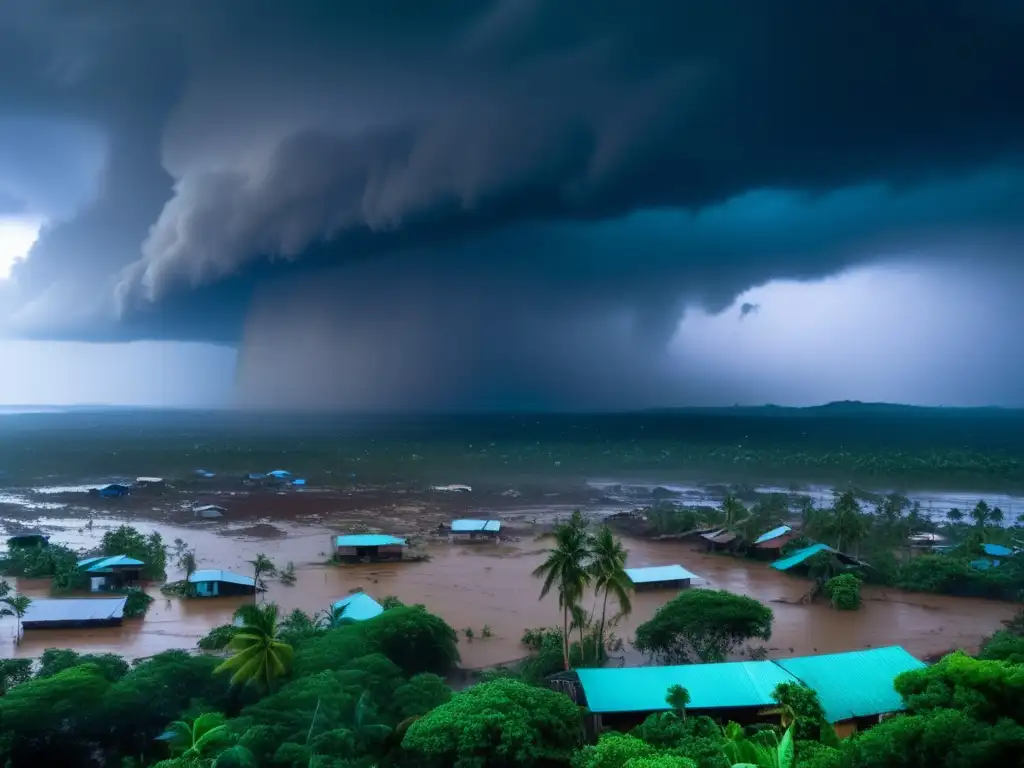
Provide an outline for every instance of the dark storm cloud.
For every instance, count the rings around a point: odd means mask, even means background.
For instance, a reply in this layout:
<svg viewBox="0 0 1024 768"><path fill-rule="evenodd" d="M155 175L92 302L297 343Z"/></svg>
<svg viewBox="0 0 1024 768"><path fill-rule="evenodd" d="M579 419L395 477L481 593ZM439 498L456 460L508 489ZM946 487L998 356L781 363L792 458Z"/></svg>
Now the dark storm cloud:
<svg viewBox="0 0 1024 768"><path fill-rule="evenodd" d="M867 0L857 3L639 0L627 6L611 0L332 4L308 2L112 2L99 7L52 1L10 5L12 21L0 30L0 100L12 113L87 124L102 134L108 163L95 195L70 222L50 228L16 274L20 298L14 316L23 333L91 338L166 337L237 341L254 290L269 317L280 276L327 286L351 300L351 284L382 292L363 315L390 305L389 270L402 269L406 287L437 271L453 278L433 287L435 297L458 283L460 315L490 345L508 338L508 352L547 343L538 329L514 333L515 317L543 316L547 328L579 329L624 315L631 339L662 346L689 300L724 308L740 290L776 277L816 277L897 249L919 249L922 258L948 235L1009 228L1024 217L1024 60L1024 18L1016 4L991 0ZM509 291L490 307L477 307L464 296ZM536 352L538 363L559 351L555 342ZM368 263L351 272L322 269ZM1016 254L992 248L992 260Z"/></svg>

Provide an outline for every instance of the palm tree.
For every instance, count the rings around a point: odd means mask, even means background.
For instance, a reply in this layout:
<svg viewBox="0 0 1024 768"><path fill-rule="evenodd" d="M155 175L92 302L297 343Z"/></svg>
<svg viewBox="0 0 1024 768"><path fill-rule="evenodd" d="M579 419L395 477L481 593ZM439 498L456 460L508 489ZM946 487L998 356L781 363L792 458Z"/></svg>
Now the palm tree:
<svg viewBox="0 0 1024 768"><path fill-rule="evenodd" d="M1004 514L1000 507L995 507L991 510L989 519L992 523L998 526L1003 522L1004 518Z"/></svg>
<svg viewBox="0 0 1024 768"><path fill-rule="evenodd" d="M256 589L254 591L254 604L256 603L258 594L261 590L262 584L260 580L261 575L274 576L277 571L276 565L271 561L269 557L262 553L258 553L253 560L247 561L253 566L254 572L254 580Z"/></svg>
<svg viewBox="0 0 1024 768"><path fill-rule="evenodd" d="M624 567L628 553L620 541L613 534L610 527L606 524L601 526L597 534L591 538L590 544L592 559L589 568L596 594L602 595L602 607L598 633L599 647L599 657L603 659L605 652L606 611L609 594L614 594L622 614L628 615L632 609L630 594L634 586L626 574Z"/></svg>
<svg viewBox="0 0 1024 768"><path fill-rule="evenodd" d="M533 576L544 579L539 599L546 597L553 587L557 588L559 605L563 612L563 652L565 669L569 670L569 619L572 608L578 604L586 587L591 581L588 565L591 555L584 520L577 509L569 523L556 526L554 533L555 544L549 551L547 559L533 571Z"/></svg>
<svg viewBox="0 0 1024 768"><path fill-rule="evenodd" d="M174 721L167 729L174 734L170 742L170 746L173 753L182 758L200 758L204 751L222 741L227 737L227 726L225 717L220 713L214 712L200 715L191 724L186 721Z"/></svg>
<svg viewBox="0 0 1024 768"><path fill-rule="evenodd" d="M748 511L739 499L733 494L729 493L722 502L721 509L725 516L725 522L728 527L747 517Z"/></svg>
<svg viewBox="0 0 1024 768"><path fill-rule="evenodd" d="M674 683L668 690L665 701L681 719L685 721L686 717L686 708L689 704L691 700L688 690L684 687Z"/></svg>
<svg viewBox="0 0 1024 768"><path fill-rule="evenodd" d="M194 549L180 549L177 558L177 565L180 570L184 571L186 588L191 597L194 588L189 580L192 574L196 572L197 568L197 561L196 554ZM182 540L178 539L176 543Z"/></svg>
<svg viewBox="0 0 1024 768"><path fill-rule="evenodd" d="M251 683L261 690L270 690L276 681L290 673L293 655L292 647L278 639L278 606L272 602L261 606L242 605L236 613L243 623L240 629L227 646L236 653L217 667L215 673L230 671L234 673L231 679L231 685L243 685Z"/></svg>
<svg viewBox="0 0 1024 768"><path fill-rule="evenodd" d="M836 538L836 549L842 552L844 540L850 546L857 546L866 532L866 524L859 504L852 491L847 491L840 495L833 506L830 529Z"/></svg>
<svg viewBox="0 0 1024 768"><path fill-rule="evenodd" d="M991 512L989 507L984 500L980 500L970 512L970 517L978 528L983 529L990 520Z"/></svg>
<svg viewBox="0 0 1024 768"><path fill-rule="evenodd" d="M953 523L959 523L963 521L964 515L962 511L958 508L955 507L948 510L946 516L949 521Z"/></svg>
<svg viewBox="0 0 1024 768"><path fill-rule="evenodd" d="M31 598L24 595L13 595L0 598L0 602L3 606L0 610L0 617L7 616L15 616L17 621L17 629L16 642L20 643L22 632L21 622L28 608L32 602Z"/></svg>
<svg viewBox="0 0 1024 768"><path fill-rule="evenodd" d="M340 606L336 605L332 605L317 615L316 625L318 628L333 629L338 627L353 620L345 616L348 606L344 605Z"/></svg>

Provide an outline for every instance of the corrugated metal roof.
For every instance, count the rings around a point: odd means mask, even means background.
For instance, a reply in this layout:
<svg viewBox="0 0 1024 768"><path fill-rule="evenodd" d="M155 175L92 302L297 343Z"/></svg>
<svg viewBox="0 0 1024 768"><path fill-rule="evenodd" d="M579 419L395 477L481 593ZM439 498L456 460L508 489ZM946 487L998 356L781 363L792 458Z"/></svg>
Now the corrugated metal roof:
<svg viewBox="0 0 1024 768"><path fill-rule="evenodd" d="M699 579L697 575L690 572L678 564L671 565L625 569L626 574L634 584L640 584Z"/></svg>
<svg viewBox="0 0 1024 768"><path fill-rule="evenodd" d="M754 544L760 544L775 539L793 531L792 527L787 525L782 525L771 530L763 534L755 540Z"/></svg>
<svg viewBox="0 0 1024 768"><path fill-rule="evenodd" d="M893 646L851 652L777 660L775 663L816 691L830 723L857 717L878 715L902 710L905 705L893 686L894 679L901 673L927 666L899 646Z"/></svg>
<svg viewBox="0 0 1024 768"><path fill-rule="evenodd" d="M1013 551L1009 548L1001 545L993 544L983 544L982 548L985 554L995 557L1007 557L1012 555Z"/></svg>
<svg viewBox="0 0 1024 768"><path fill-rule="evenodd" d="M384 611L383 607L369 595L363 592L357 592L334 603L331 608L345 608L342 618L361 621L376 617Z"/></svg>
<svg viewBox="0 0 1024 768"><path fill-rule="evenodd" d="M121 618L127 598L96 598L35 599L28 607L22 620L25 624L64 621L70 622L81 621L94 621Z"/></svg>
<svg viewBox="0 0 1024 768"><path fill-rule="evenodd" d="M784 682L797 682L796 678L771 661L749 661L742 662L655 667L576 669L589 706L593 712L646 712L670 709L665 700L669 687L677 684L685 687L690 695L689 709L722 709L744 707L762 707L776 704L770 695L777 685Z"/></svg>
<svg viewBox="0 0 1024 768"><path fill-rule="evenodd" d="M405 546L407 543L405 539L383 534L353 534L349 535L338 535L335 540L336 547L360 547L375 546L398 545Z"/></svg>
<svg viewBox="0 0 1024 768"><path fill-rule="evenodd" d="M78 567L86 567L88 572L101 572L112 567L140 567L144 565L142 561L122 555L116 556L108 556L92 557L78 561Z"/></svg>
<svg viewBox="0 0 1024 768"><path fill-rule="evenodd" d="M701 538L714 543L719 543L726 544L732 542L737 538L737 534L731 531L723 529L714 532L701 535Z"/></svg>
<svg viewBox="0 0 1024 768"><path fill-rule="evenodd" d="M477 532L498 532L500 529L500 521L494 520L461 519L452 521L450 530L454 533Z"/></svg>
<svg viewBox="0 0 1024 768"><path fill-rule="evenodd" d="M285 470L277 469L266 473L270 476L279 477L284 477L289 476L293 473Z"/></svg>
<svg viewBox="0 0 1024 768"><path fill-rule="evenodd" d="M194 572L190 575L188 581L192 583L207 582L224 582L253 587L255 586L255 578L220 569L202 569Z"/></svg>
<svg viewBox="0 0 1024 768"><path fill-rule="evenodd" d="M809 558L818 553L823 551L834 552L832 548L824 544L818 543L805 548L801 549L787 557L771 563L771 567L781 571L786 570L802 563Z"/></svg>

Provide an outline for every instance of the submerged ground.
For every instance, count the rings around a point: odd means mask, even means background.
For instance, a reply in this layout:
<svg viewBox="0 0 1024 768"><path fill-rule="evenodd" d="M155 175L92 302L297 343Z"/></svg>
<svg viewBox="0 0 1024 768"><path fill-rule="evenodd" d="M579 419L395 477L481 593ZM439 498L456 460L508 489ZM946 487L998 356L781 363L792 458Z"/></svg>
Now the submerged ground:
<svg viewBox="0 0 1024 768"><path fill-rule="evenodd" d="M257 551L297 568L298 582L293 588L271 581L269 597L285 608L318 611L355 588L425 604L459 630L473 628L475 640L463 640L463 663L476 668L522 657L521 631L558 622L555 598L538 601L539 585L530 575L545 545L535 537L576 506L598 515L643 506L665 495L690 503L716 504L729 486L749 495L769 487L822 498L834 487L906 491L936 517L952 506L969 507L981 496L1003 509L1009 521L1024 511L1024 417L1014 412L980 411L953 412L845 406L803 411L751 409L620 415L540 415L391 417L124 411L91 411L0 416L0 519L8 533L41 526L56 540L86 550L109 528L125 522L195 546L200 567L245 568ZM864 610L842 615L823 605L793 605L808 583L771 570L764 563L698 552L693 544L626 538L630 567L680 561L712 586L754 596L776 610L775 630L769 649L774 657L900 643L919 656L975 645L1015 609L1005 603L866 588ZM153 589L157 599L146 618L113 630L29 634L15 650L12 626L2 628L2 654L35 655L54 644L142 657L171 647L191 647L209 627L226 622L238 601L170 601ZM410 536L432 558L427 562L339 568L325 565L333 533L369 528ZM465 516L502 518L508 535L501 545L456 546L431 535L439 522ZM120 499L99 499L85 493L86 486L144 476L165 476L169 485ZM655 592L637 596L634 613L615 631L627 639L669 596ZM308 480L305 488L243 485L244 473L285 469ZM199 520L189 509L195 503L218 503L228 511L218 520ZM45 595L46 584L23 582L17 587L29 595ZM433 490L433 486L466 484L471 490ZM623 660L636 661L627 642ZM481 638L485 624L494 636ZM216 475L201 479L199 468Z"/></svg>

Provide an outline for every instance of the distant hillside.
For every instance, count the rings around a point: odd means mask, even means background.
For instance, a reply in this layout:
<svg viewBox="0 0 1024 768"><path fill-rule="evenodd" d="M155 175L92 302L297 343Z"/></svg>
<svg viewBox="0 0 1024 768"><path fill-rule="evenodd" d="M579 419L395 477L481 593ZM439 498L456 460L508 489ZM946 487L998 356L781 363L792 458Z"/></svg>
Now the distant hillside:
<svg viewBox="0 0 1024 768"><path fill-rule="evenodd" d="M791 407L768 404L761 406L701 407L664 408L650 409L649 413L682 414L729 415L751 417L912 417L922 418L951 417L1024 416L1024 410L1003 408L994 406L982 407L932 407L879 402L837 401L821 405L801 407Z"/></svg>

